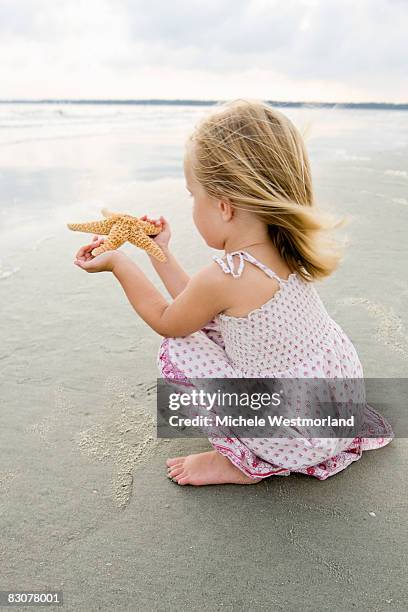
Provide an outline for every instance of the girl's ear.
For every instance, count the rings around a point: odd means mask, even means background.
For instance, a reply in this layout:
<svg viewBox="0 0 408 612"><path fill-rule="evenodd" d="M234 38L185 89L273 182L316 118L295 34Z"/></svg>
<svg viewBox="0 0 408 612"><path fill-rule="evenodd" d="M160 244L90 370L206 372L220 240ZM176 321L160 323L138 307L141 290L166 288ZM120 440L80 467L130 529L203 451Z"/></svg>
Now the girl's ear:
<svg viewBox="0 0 408 612"><path fill-rule="evenodd" d="M233 217L234 211L234 210L228 198L224 198L221 200L219 200L219 206L222 216L223 220L228 221Z"/></svg>

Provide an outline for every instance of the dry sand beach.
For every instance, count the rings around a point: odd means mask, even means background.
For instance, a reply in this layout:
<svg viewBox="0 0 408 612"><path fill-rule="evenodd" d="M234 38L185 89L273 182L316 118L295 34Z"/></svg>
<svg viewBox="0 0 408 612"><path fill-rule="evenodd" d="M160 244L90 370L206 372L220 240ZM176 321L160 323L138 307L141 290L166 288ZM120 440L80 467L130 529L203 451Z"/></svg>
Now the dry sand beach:
<svg viewBox="0 0 408 612"><path fill-rule="evenodd" d="M74 254L89 237L66 230L65 223L99 218L101 206L141 215L168 217L172 230L171 249L190 275L210 261L212 252L203 242L191 221L191 203L185 190L182 163L184 139L205 109L198 107L86 107L55 105L0 105L0 252L1 340L0 589L64 590L64 610L225 610L406 610L406 522L408 451L407 439L397 438L385 448L365 453L361 460L324 482L296 475L268 479L255 486L179 487L166 478L165 458L210 448L206 440L157 440L155 436L156 359L160 338L132 311L119 284L107 273L88 275L73 265ZM300 108L285 111L299 127L308 129L307 139L318 200L337 213L350 213L354 219L347 229L350 243L343 265L333 276L317 286L330 314L345 329L358 350L366 377L394 378L406 376L408 364L408 250L406 238L408 223L408 111ZM162 287L145 253L128 245L124 247L158 287Z"/></svg>

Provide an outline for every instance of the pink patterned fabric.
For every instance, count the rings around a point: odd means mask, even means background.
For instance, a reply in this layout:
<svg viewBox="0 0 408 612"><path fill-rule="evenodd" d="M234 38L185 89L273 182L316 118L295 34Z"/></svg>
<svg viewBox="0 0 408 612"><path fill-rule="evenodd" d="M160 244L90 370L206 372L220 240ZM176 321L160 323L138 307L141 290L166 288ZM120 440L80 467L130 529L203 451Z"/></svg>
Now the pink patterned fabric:
<svg viewBox="0 0 408 612"><path fill-rule="evenodd" d="M226 254L227 263L217 255L212 256L225 272L240 279L245 260L257 266L280 283L280 288L270 300L244 317L235 317L220 313L200 330L184 337L164 338L159 348L157 363L160 373L165 379L179 381L189 386L188 378L262 378L363 378L363 369L353 344L341 327L329 316L313 284L303 280L297 273L293 273L285 280L244 250ZM247 475L254 478L263 478L275 475L288 475L292 472L302 473L323 480L339 472L361 457L363 451L375 449L387 445L395 436L388 422L370 406L365 403L364 422L385 432L384 437L370 438L300 438L296 436L284 438L233 438L225 431L225 437L208 438L213 447ZM238 268L234 266L234 255L239 257Z"/></svg>

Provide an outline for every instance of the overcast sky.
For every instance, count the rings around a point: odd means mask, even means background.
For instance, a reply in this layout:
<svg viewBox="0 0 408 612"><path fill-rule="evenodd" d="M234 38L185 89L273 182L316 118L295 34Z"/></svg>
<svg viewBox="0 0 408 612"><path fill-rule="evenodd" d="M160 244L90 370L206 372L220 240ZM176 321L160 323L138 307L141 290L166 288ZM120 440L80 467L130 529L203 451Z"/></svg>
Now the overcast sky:
<svg viewBox="0 0 408 612"><path fill-rule="evenodd" d="M0 0L0 98L178 98L223 100L243 96L272 100L367 101L408 102L408 0L62 0Z"/></svg>

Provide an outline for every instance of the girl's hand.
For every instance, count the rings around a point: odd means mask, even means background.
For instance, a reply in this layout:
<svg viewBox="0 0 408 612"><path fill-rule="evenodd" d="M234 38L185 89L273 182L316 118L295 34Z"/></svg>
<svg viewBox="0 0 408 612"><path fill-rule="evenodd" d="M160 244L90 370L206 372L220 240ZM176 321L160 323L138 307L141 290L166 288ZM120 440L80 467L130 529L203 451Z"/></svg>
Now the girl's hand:
<svg viewBox="0 0 408 612"><path fill-rule="evenodd" d="M92 273L94 272L113 271L114 264L119 257L124 255L116 251L107 251L99 255L95 256L92 255L92 250L100 246L104 242L104 238L100 238L96 234L93 238L93 242L80 248L76 255L76 258L74 264L88 272Z"/></svg>
<svg viewBox="0 0 408 612"><path fill-rule="evenodd" d="M158 226L162 225L162 231L156 236L150 236L161 248L167 248L171 235L169 223L167 221L163 216L160 216L159 220L150 219L146 214L139 218L144 221L147 221L154 224Z"/></svg>

